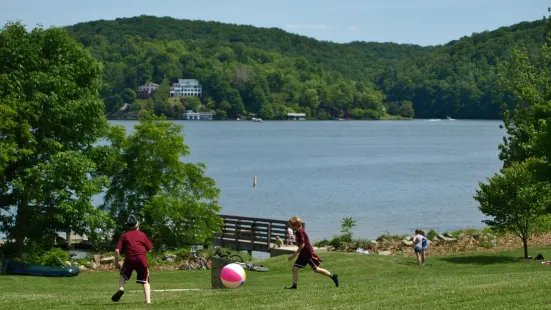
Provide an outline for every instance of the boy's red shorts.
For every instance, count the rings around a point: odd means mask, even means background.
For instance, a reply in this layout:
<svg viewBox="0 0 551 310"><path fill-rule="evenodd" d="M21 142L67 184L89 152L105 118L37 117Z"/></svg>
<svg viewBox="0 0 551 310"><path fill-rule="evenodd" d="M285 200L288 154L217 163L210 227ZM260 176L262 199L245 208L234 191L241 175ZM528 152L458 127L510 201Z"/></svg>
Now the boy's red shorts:
<svg viewBox="0 0 551 310"><path fill-rule="evenodd" d="M307 264L311 266L313 270L316 270L323 260L315 254L313 254L309 256L303 256L299 255L299 256L295 262L294 266L298 267L299 268L304 268Z"/></svg>
<svg viewBox="0 0 551 310"><path fill-rule="evenodd" d="M133 271L135 270L137 274L137 278L136 282L141 284L150 283L149 271L147 261L145 257L129 257L124 259L125 260L121 269L120 274L124 276L127 281L131 278Z"/></svg>

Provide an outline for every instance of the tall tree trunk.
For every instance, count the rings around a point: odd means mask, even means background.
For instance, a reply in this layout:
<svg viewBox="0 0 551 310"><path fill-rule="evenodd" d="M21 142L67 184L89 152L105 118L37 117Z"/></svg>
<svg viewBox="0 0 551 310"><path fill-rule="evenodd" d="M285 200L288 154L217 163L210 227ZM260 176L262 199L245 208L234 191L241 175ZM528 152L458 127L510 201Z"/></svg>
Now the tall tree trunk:
<svg viewBox="0 0 551 310"><path fill-rule="evenodd" d="M67 249L70 249L71 247L71 232L69 229L66 233L66 237Z"/></svg>
<svg viewBox="0 0 551 310"><path fill-rule="evenodd" d="M95 249L99 242L97 234L94 228L91 228L90 234L88 238L88 240L94 249Z"/></svg>
<svg viewBox="0 0 551 310"><path fill-rule="evenodd" d="M528 257L528 239L526 235L523 235L522 239L524 248L524 258L527 259Z"/></svg>
<svg viewBox="0 0 551 310"><path fill-rule="evenodd" d="M28 213L28 204L26 199L21 199L19 205L17 209L16 221L15 242L15 246L14 253L12 253L15 257L19 257L23 254L24 250L25 240L27 236L28 230L28 223L29 219L27 215Z"/></svg>

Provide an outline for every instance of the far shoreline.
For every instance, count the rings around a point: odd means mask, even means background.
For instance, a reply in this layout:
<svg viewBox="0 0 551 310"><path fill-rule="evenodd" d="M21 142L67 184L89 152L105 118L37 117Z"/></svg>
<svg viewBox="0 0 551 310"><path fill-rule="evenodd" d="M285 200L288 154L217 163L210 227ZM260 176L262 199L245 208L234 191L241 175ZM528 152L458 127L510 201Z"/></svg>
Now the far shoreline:
<svg viewBox="0 0 551 310"><path fill-rule="evenodd" d="M264 120L261 122L334 122L338 121L351 122L369 122L392 121L431 121L431 118L414 118L410 119L393 119L365 120L356 120L352 119L340 120L335 119L331 120L320 120L316 119L300 120ZM251 120L189 120L181 119L167 118L166 120L174 121L197 122L254 122ZM452 121L488 121L503 122L503 119L455 119ZM107 120L110 121L139 121L139 118L112 118L108 117ZM439 120L443 122L447 122L449 120L443 119Z"/></svg>

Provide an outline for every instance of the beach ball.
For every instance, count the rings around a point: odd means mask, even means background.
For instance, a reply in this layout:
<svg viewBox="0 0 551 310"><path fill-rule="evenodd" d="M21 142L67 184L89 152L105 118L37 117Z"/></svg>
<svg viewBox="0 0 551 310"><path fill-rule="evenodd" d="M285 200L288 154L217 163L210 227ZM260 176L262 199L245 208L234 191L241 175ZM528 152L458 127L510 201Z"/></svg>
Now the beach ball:
<svg viewBox="0 0 551 310"><path fill-rule="evenodd" d="M222 282L225 287L234 289L242 286L245 282L246 278L246 274L244 269L240 265L235 263L231 263L222 268L220 276Z"/></svg>

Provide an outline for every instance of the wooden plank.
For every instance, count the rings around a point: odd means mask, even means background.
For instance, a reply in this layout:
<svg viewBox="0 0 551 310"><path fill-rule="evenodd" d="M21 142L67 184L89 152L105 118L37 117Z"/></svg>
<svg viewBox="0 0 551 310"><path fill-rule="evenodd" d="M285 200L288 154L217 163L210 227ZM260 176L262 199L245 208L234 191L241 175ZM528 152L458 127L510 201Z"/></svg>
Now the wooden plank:
<svg viewBox="0 0 551 310"><path fill-rule="evenodd" d="M251 225L251 224L255 223L255 221L248 221L240 220L228 219L224 219L225 223L232 224L239 223ZM257 221L256 222L258 223L262 223L266 224L270 222L259 221L261 220Z"/></svg>
<svg viewBox="0 0 551 310"><path fill-rule="evenodd" d="M250 233L254 231L256 234L256 232L261 233L267 233L268 229L268 228L255 229L251 229L245 228L247 229L241 229L238 231ZM228 228L221 231L226 232L234 232L239 230L232 228ZM286 233L283 231L272 230L273 233L284 234Z"/></svg>
<svg viewBox="0 0 551 310"><path fill-rule="evenodd" d="M266 238L268 234L268 231L245 231L247 232L241 231L225 231L220 234L222 235L226 238L236 237L236 236L245 238L249 239L250 238ZM285 234L281 233L273 232L271 234L273 239L277 236L281 237L279 238L284 238Z"/></svg>
<svg viewBox="0 0 551 310"><path fill-rule="evenodd" d="M279 224L287 226L288 222L287 220L279 220L275 219L263 218L248 217L231 215L226 215L220 214L219 216L224 219L227 220L237 220L245 222L245 221L249 221L254 222L254 221L259 222L268 222L274 224Z"/></svg>
<svg viewBox="0 0 551 310"><path fill-rule="evenodd" d="M247 233L249 234L253 232L257 233L261 233L266 234L268 231L268 229L259 229L261 230L253 229L225 229L221 231L223 232L234 233L242 232L240 233ZM275 234L281 235L286 234L282 231L273 231L272 229L272 233L277 233Z"/></svg>
<svg viewBox="0 0 551 310"><path fill-rule="evenodd" d="M254 247L255 239L255 234L256 236L255 231L256 227L255 225L256 223L251 226L252 231L251 236L251 245L252 243L251 247Z"/></svg>
<svg viewBox="0 0 551 310"><path fill-rule="evenodd" d="M227 221L224 226L227 227L235 227L238 225L240 225L242 227L247 227L251 228L254 227L263 228L267 228L269 223L251 222L247 222ZM282 226L276 226L279 227L284 227Z"/></svg>
<svg viewBox="0 0 551 310"><path fill-rule="evenodd" d="M227 219L243 220L248 221L258 221L274 223L280 223L287 224L288 221L282 220L273 219L263 218L246 217L242 216L228 215L224 215L220 214L220 217Z"/></svg>
<svg viewBox="0 0 551 310"><path fill-rule="evenodd" d="M234 222L230 223L226 223L226 225L224 225L224 227L233 228L237 227L238 225L241 227L254 228L252 227L259 228L267 228L269 223L249 223L237 222ZM280 228L283 229L285 228Z"/></svg>
<svg viewBox="0 0 551 310"><path fill-rule="evenodd" d="M271 233L272 235L272 231L271 226L272 226L270 223L267 235L267 241L271 240L272 236ZM267 244L268 251L270 247L269 241Z"/></svg>

